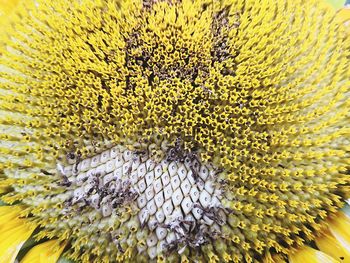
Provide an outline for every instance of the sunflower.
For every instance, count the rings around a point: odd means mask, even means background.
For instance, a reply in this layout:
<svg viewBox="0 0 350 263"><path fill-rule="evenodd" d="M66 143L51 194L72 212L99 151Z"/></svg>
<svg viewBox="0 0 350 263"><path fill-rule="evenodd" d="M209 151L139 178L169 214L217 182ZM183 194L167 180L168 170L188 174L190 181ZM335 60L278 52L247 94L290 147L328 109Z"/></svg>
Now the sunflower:
<svg viewBox="0 0 350 263"><path fill-rule="evenodd" d="M313 0L142 0L50 0L20 1L0 0L0 160L0 262L52 262L71 260L77 262L322 262L350 262L350 220L346 202L350 195L350 125L350 65L349 61L350 41L345 25L348 18L345 9L337 13L325 2Z"/></svg>

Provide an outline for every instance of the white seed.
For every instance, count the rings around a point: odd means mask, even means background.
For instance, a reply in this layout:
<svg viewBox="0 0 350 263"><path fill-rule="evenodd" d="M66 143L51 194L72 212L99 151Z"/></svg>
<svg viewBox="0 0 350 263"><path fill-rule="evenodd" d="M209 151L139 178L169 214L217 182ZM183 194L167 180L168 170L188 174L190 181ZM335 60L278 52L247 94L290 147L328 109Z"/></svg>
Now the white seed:
<svg viewBox="0 0 350 263"><path fill-rule="evenodd" d="M148 221L148 226L151 231L152 231L157 227L158 223L156 218L154 217L156 216L150 216L149 220Z"/></svg>
<svg viewBox="0 0 350 263"><path fill-rule="evenodd" d="M157 206L159 208L163 205L164 201L164 199L163 192L161 192L157 194L154 199Z"/></svg>
<svg viewBox="0 0 350 263"><path fill-rule="evenodd" d="M170 184L168 185L164 188L164 196L165 200L169 200L167 199L171 198L173 191L172 187Z"/></svg>
<svg viewBox="0 0 350 263"><path fill-rule="evenodd" d="M194 217L198 220L202 217L202 210L200 208L196 207L192 209L192 213Z"/></svg>
<svg viewBox="0 0 350 263"><path fill-rule="evenodd" d="M165 172L161 175L162 183L163 181L163 186L165 186L169 184L170 182L170 177L167 171Z"/></svg>
<svg viewBox="0 0 350 263"><path fill-rule="evenodd" d="M167 230L165 228L161 227L157 227L156 229L156 233L158 240L163 240L167 235Z"/></svg>
<svg viewBox="0 0 350 263"><path fill-rule="evenodd" d="M205 190L203 190L200 195L200 196L199 200L203 208L205 208L209 207L211 201L211 197L207 191Z"/></svg>
<svg viewBox="0 0 350 263"><path fill-rule="evenodd" d="M113 160L109 160L106 164L106 173L110 173L114 171L115 167L115 161Z"/></svg>
<svg viewBox="0 0 350 263"><path fill-rule="evenodd" d="M168 167L168 169L170 177L174 176L176 174L177 170L177 166L175 162L171 162Z"/></svg>
<svg viewBox="0 0 350 263"><path fill-rule="evenodd" d="M124 161L121 156L117 156L115 160L115 167L118 168L123 166L124 162Z"/></svg>
<svg viewBox="0 0 350 263"><path fill-rule="evenodd" d="M173 209L173 205L171 199L170 199L164 203L163 208L164 215L167 217L167 216L171 215L171 212L172 214L174 207Z"/></svg>
<svg viewBox="0 0 350 263"><path fill-rule="evenodd" d="M147 171L146 165L143 163L137 168L138 178L143 178L145 175Z"/></svg>
<svg viewBox="0 0 350 263"><path fill-rule="evenodd" d="M172 197L172 201L175 207L178 207L176 206L180 205L181 202L183 198L183 196L182 192L180 188L179 188L173 193Z"/></svg>
<svg viewBox="0 0 350 263"><path fill-rule="evenodd" d="M142 208L138 215L140 222L141 226L142 225L149 219L149 213L147 208L145 207L143 208Z"/></svg>
<svg viewBox="0 0 350 263"><path fill-rule="evenodd" d="M121 167L119 168L115 170L114 170L113 174L113 178L116 180L120 180L122 179L123 171L122 173L122 169Z"/></svg>
<svg viewBox="0 0 350 263"><path fill-rule="evenodd" d="M111 204L107 203L108 204L104 204L102 207L102 215L105 217L107 217L111 215L112 211L112 209Z"/></svg>
<svg viewBox="0 0 350 263"><path fill-rule="evenodd" d="M190 191L190 196L192 200L194 203L198 201L200 195L198 190L197 187L192 187Z"/></svg>
<svg viewBox="0 0 350 263"><path fill-rule="evenodd" d="M110 151L108 150L101 153L101 160L99 160L103 163L105 163L109 160L110 156Z"/></svg>
<svg viewBox="0 0 350 263"><path fill-rule="evenodd" d="M200 178L204 181L206 181L209 175L209 170L205 167L207 166L202 165L204 166L201 166L198 175L199 173Z"/></svg>
<svg viewBox="0 0 350 263"><path fill-rule="evenodd" d="M165 220L165 216L163 211L161 207L156 213L155 216L158 222L161 223Z"/></svg>
<svg viewBox="0 0 350 263"><path fill-rule="evenodd" d="M91 158L86 158L88 159L84 159L81 163L80 170L83 172L85 172L90 168Z"/></svg>
<svg viewBox="0 0 350 263"><path fill-rule="evenodd" d="M146 190L146 197L148 201L152 199L154 196L154 192L152 184L151 186L149 186Z"/></svg>
<svg viewBox="0 0 350 263"><path fill-rule="evenodd" d="M132 171L137 170L138 166L139 167L141 163L141 161L139 156L134 157L136 156L134 156L131 162L132 162Z"/></svg>
<svg viewBox="0 0 350 263"><path fill-rule="evenodd" d="M153 233L151 234L150 234L146 240L146 242L148 246L148 247L152 247L156 245L158 240L156 235L157 234Z"/></svg>
<svg viewBox="0 0 350 263"><path fill-rule="evenodd" d="M99 204L100 198L99 194L95 193L97 194L92 195L90 198L91 203L93 207L98 208Z"/></svg>
<svg viewBox="0 0 350 263"><path fill-rule="evenodd" d="M140 193L143 193L145 191L146 187L145 181L146 180L142 179L138 182L138 188Z"/></svg>
<svg viewBox="0 0 350 263"><path fill-rule="evenodd" d="M154 171L151 171L149 172L145 175L147 186L151 185L153 183L154 179Z"/></svg>
<svg viewBox="0 0 350 263"><path fill-rule="evenodd" d="M138 207L141 208L145 207L147 203L147 202L146 198L144 194L143 194L137 198Z"/></svg>
<svg viewBox="0 0 350 263"><path fill-rule="evenodd" d="M153 199L147 203L147 208L150 214L151 215L155 214L157 210L156 204L155 203Z"/></svg>
<svg viewBox="0 0 350 263"><path fill-rule="evenodd" d="M151 170L154 170L155 164L155 163L151 158L147 158L149 159L146 161L146 166L147 172Z"/></svg>
<svg viewBox="0 0 350 263"><path fill-rule="evenodd" d="M171 184L174 190L178 188L179 187L181 182L180 181L179 177L176 175L172 177L171 178Z"/></svg>
<svg viewBox="0 0 350 263"><path fill-rule="evenodd" d="M157 193L161 191L163 187L162 188L162 183L160 178L158 179L154 182L154 187L155 193Z"/></svg>
<svg viewBox="0 0 350 263"><path fill-rule="evenodd" d="M136 184L138 181L138 174L136 170L132 172L130 176L130 180L132 184L132 185L136 185Z"/></svg>
<svg viewBox="0 0 350 263"><path fill-rule="evenodd" d="M123 153L123 158L125 162L128 162L131 158L132 156L132 152L129 150L125 150Z"/></svg>
<svg viewBox="0 0 350 263"><path fill-rule="evenodd" d="M118 154L119 156L120 152L118 147L113 147L112 149L111 147L110 154L110 158L113 159L117 157Z"/></svg>
<svg viewBox="0 0 350 263"><path fill-rule="evenodd" d="M186 178L187 174L187 171L185 166L183 166L185 165L181 163L181 165L180 163L178 169L177 173L179 176L181 181L182 181Z"/></svg>
<svg viewBox="0 0 350 263"><path fill-rule="evenodd" d="M129 174L127 173L131 172L131 165L130 160L129 162L125 162L122 167L123 171L123 174Z"/></svg>
<svg viewBox="0 0 350 263"><path fill-rule="evenodd" d="M157 178L161 176L163 172L162 166L161 165L157 165L154 170L155 172L155 178Z"/></svg>
<svg viewBox="0 0 350 263"><path fill-rule="evenodd" d="M99 165L100 161L100 155L99 154L95 156L94 156L91 161L91 167L97 167Z"/></svg>
<svg viewBox="0 0 350 263"><path fill-rule="evenodd" d="M185 214L185 215L189 214L193 207L193 203L190 197L185 197L181 203L181 206Z"/></svg>
<svg viewBox="0 0 350 263"><path fill-rule="evenodd" d="M182 182L181 187L181 189L185 197L188 193L189 193L191 189L191 185L188 179L186 179Z"/></svg>

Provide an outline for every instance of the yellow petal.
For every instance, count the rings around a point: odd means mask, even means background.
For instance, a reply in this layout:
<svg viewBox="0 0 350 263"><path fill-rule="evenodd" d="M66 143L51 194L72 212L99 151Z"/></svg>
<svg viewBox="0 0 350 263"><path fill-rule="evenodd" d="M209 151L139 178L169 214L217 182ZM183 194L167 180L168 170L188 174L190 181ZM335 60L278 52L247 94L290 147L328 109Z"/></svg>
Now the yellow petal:
<svg viewBox="0 0 350 263"><path fill-rule="evenodd" d="M318 248L322 251L335 258L344 262L350 262L350 251L344 245L335 238L329 230L326 230L322 235L315 240L316 243Z"/></svg>
<svg viewBox="0 0 350 263"><path fill-rule="evenodd" d="M13 263L18 253L22 246L25 242L31 235L34 229L33 227L28 224L25 219L19 219L17 218L8 223L1 222L0 243L0 262Z"/></svg>
<svg viewBox="0 0 350 263"><path fill-rule="evenodd" d="M9 19L16 8L20 0L0 0L0 34L2 30L2 27L8 23Z"/></svg>
<svg viewBox="0 0 350 263"><path fill-rule="evenodd" d="M346 7L345 7L339 10L336 15L337 20L341 23L345 24L346 26L350 26L350 7L348 6Z"/></svg>
<svg viewBox="0 0 350 263"><path fill-rule="evenodd" d="M350 218L340 211L329 221L329 231L328 236L326 232L324 239L321 237L317 244L321 250L333 256L334 257L339 258L344 257L343 262L350 262Z"/></svg>
<svg viewBox="0 0 350 263"><path fill-rule="evenodd" d="M289 262L292 263L337 263L341 262L324 253L307 246L304 246L297 251L293 254L289 256Z"/></svg>
<svg viewBox="0 0 350 263"><path fill-rule="evenodd" d="M20 206L0 206L0 231L2 226L2 225L6 225L7 223L12 221L14 219L18 218L20 213L23 208Z"/></svg>
<svg viewBox="0 0 350 263"><path fill-rule="evenodd" d="M4 186L0 186L0 194L6 193L9 192L10 188L11 187Z"/></svg>
<svg viewBox="0 0 350 263"><path fill-rule="evenodd" d="M22 263L56 263L60 256L65 246L65 244L57 240L51 240L46 242L45 242L34 247L27 253L21 262Z"/></svg>
<svg viewBox="0 0 350 263"><path fill-rule="evenodd" d="M0 0L0 16L3 15L5 15L11 12L17 4L18 4L19 0Z"/></svg>

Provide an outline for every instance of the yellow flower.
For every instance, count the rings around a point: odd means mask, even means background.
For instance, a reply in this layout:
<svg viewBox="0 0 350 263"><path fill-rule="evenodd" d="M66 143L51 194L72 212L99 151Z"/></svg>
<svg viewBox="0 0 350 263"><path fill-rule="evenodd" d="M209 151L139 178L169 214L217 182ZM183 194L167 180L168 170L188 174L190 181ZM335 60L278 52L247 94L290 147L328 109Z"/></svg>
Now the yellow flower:
<svg viewBox="0 0 350 263"><path fill-rule="evenodd" d="M325 2L313 0L224 0L220 1L202 0L34 0L0 2L2 24L0 42L0 196L5 205L0 207L0 262L56 262L61 255L78 262L193 262L308 262L349 262L350 220L341 210L349 197L350 131L349 125L350 87L349 38L341 10L337 14Z"/></svg>

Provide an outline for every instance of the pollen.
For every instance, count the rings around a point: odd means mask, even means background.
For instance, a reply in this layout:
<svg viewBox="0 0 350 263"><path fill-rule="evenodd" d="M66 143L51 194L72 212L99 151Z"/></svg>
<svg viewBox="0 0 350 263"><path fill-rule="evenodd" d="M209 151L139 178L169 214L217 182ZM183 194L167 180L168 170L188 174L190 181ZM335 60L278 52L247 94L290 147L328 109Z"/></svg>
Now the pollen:
<svg viewBox="0 0 350 263"><path fill-rule="evenodd" d="M328 6L320 1L225 0L221 1L193 0L101 0L71 1L38 0L24 2L13 12L0 37L0 198L8 204L21 205L21 216L40 228L34 232L36 239L55 238L42 246L63 245L65 257L82 262L147 262L151 260L162 262L190 262L194 260L209 262L259 262L272 258L287 259L289 254L302 245L315 240L320 230L325 228L325 219L335 214L349 197L350 131L349 124L350 90L349 43L348 34Z"/></svg>

